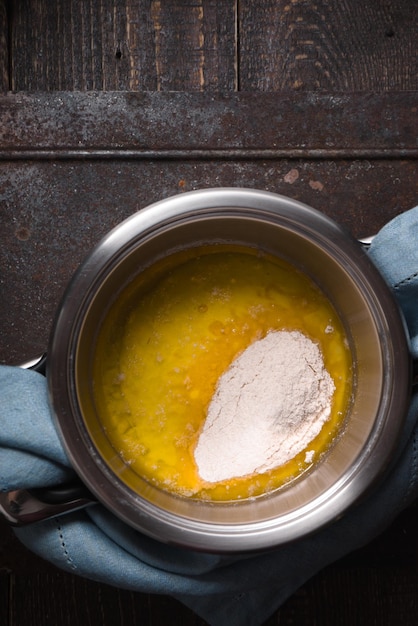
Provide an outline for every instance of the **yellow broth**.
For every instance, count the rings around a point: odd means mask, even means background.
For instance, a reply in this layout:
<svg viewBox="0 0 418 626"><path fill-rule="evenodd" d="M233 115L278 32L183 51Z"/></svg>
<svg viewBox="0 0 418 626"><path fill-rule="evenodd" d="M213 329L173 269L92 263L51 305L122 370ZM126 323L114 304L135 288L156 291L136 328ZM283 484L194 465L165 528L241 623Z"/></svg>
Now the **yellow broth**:
<svg viewBox="0 0 418 626"><path fill-rule="evenodd" d="M176 253L142 272L117 299L106 316L99 335L94 365L94 389L96 406L105 432L115 451L136 473L158 487L184 496L216 500L231 500L256 496L278 488L310 468L329 447L341 428L351 395L352 359L343 325L329 300L307 276L283 260L251 249L234 246L214 245L190 251ZM331 415L319 434L304 451L286 464L262 474L250 475L216 483L207 483L199 477L193 453L218 379L236 357L253 342L273 330L298 330L319 344L325 365L335 384ZM305 454L307 450L315 452L313 461ZM261 419L262 399L259 414L254 419Z"/></svg>

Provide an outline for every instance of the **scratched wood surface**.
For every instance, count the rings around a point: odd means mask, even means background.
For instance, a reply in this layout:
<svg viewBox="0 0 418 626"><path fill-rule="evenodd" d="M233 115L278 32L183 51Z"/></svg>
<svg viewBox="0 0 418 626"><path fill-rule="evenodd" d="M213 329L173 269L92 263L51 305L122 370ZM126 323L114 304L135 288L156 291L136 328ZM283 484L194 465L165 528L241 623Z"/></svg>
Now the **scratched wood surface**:
<svg viewBox="0 0 418 626"><path fill-rule="evenodd" d="M358 236L373 233L392 217L417 203L418 15L416 0L346 0L337 3L331 0L99 0L0 0L0 179L0 363L16 363L46 348L50 324L65 285L88 249L115 223L156 199L200 187L227 185L251 186L284 193L324 211ZM406 510L379 539L313 577L264 626L416 625L418 608L418 506ZM103 625L204 626L204 621L170 598L122 591L60 572L19 544L5 523L0 521L0 623L9 626Z"/></svg>
<svg viewBox="0 0 418 626"><path fill-rule="evenodd" d="M416 3L411 0L365 2L361 0L346 0L338 3L325 0L310 2L302 0L280 2L280 11L275 0L260 3L245 0L239 3L240 9L240 89L245 90L314 90L373 91L418 89L418 71L415 35L418 23Z"/></svg>
<svg viewBox="0 0 418 626"><path fill-rule="evenodd" d="M10 48L9 86L13 90L136 90L225 91L342 90L349 91L416 90L418 86L418 63L416 51L417 9L414 0L373 1L351 0L336 3L331 0L264 0L258 3L251 0L103 0L99 3L95 0L21 0L17 2L2 0L9 26Z"/></svg>

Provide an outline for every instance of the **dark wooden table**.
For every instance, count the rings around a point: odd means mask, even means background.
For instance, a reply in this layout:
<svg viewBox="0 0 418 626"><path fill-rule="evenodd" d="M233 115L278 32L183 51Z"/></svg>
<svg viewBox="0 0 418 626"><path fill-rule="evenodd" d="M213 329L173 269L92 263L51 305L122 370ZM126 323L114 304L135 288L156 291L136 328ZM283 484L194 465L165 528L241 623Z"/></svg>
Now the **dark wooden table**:
<svg viewBox="0 0 418 626"><path fill-rule="evenodd" d="M0 0L0 362L15 364L44 351L55 310L67 282L86 253L114 224L157 199L201 187L242 186L271 190L304 201L339 221L358 237L374 233L393 216L418 204L418 7L416 0L334 1L280 0L164 0ZM418 506L414 506L404 512L385 533L363 549L324 570L298 591L265 625L416 625L418 612ZM130 593L64 574L23 549L5 524L0 522L0 623L9 626L104 625L204 625L202 620L170 598Z"/></svg>

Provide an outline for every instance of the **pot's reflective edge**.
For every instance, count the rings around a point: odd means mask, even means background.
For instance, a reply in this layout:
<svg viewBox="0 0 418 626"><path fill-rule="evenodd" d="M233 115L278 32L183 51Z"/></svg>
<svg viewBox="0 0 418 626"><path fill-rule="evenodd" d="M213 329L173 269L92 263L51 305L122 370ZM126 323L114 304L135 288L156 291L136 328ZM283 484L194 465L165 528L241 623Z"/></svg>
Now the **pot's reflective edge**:
<svg viewBox="0 0 418 626"><path fill-rule="evenodd" d="M83 481L100 502L133 527L159 540L196 549L219 552L238 552L270 548L313 532L342 514L373 486L385 470L393 455L409 402L410 380L410 357L402 317L389 289L361 246L347 233L324 215L298 202L271 193L245 189L210 189L175 196L144 209L121 224L99 243L76 274L65 295L52 332L48 355L48 381L57 427L70 460ZM232 242L260 248L289 260L311 275L331 300L348 328L356 361L357 389L344 444L335 446L326 461L307 477L276 493L240 503L221 504L193 501L163 492L134 477L129 477L121 461L116 460L112 469L101 458L100 446L106 444L102 435L93 438L85 422L96 419L89 384L89 375L96 328L106 304L137 270L161 255L182 247L216 241Z"/></svg>

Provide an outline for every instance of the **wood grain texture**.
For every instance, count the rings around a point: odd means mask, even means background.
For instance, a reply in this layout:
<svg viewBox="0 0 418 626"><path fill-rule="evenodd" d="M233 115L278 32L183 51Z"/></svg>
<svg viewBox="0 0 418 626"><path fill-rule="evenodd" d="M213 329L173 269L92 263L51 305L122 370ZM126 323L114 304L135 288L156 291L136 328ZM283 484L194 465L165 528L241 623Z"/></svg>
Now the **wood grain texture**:
<svg viewBox="0 0 418 626"><path fill-rule="evenodd" d="M256 3L251 0L116 0L54 0L22 0L15 3L8 3L10 16L11 86L13 90L32 90L229 91L233 90L266 91L301 90L380 91L418 89L418 60L417 47L418 11L414 0L380 0L367 4L360 0L344 0L336 4L331 0L264 0Z"/></svg>
<svg viewBox="0 0 418 626"><path fill-rule="evenodd" d="M418 56L417 51L418 9L415 0L402 0L365 2L361 0L344 0L337 2L326 0L279 0L266 0L260 4L247 0L241 0L239 13L240 89L245 90L279 91L308 90L350 91L375 90L380 91L418 89Z"/></svg>
<svg viewBox="0 0 418 626"><path fill-rule="evenodd" d="M230 90L234 88L235 73L233 64L235 55L234 26L235 22L233 1L223 0L179 0L175 2L164 2L164 0L154 0L151 4L151 15L154 25L155 41L155 58L157 82L156 89L180 91L184 89L184 85L189 85L187 91L222 90Z"/></svg>
<svg viewBox="0 0 418 626"><path fill-rule="evenodd" d="M131 91L166 90L202 91L211 89L222 90L233 90L235 78L235 0L170 0L166 2L158 0L84 0L80 2L76 0L22 0L12 6L11 69L11 84L14 91L25 90L47 91L58 90L127 90Z"/></svg>
<svg viewBox="0 0 418 626"><path fill-rule="evenodd" d="M418 92L373 94L369 93L356 94L303 92L295 94L248 93L211 94L209 100L204 93L130 92L56 92L31 94L25 93L0 95L0 113L3 123L0 139L0 158L100 158L225 158L249 159L272 158L418 158Z"/></svg>
<svg viewBox="0 0 418 626"><path fill-rule="evenodd" d="M101 585L81 578L55 571L49 573L33 574L29 581L23 576L9 576L9 611L14 617L9 626L103 626L125 625L130 626L136 624L143 626L157 624L173 626L205 626L206 622L196 616L192 611L170 598L130 592L105 585Z"/></svg>
<svg viewBox="0 0 418 626"><path fill-rule="evenodd" d="M8 19L7 0L0 0L0 92L6 92L9 88L9 33L8 31L9 23Z"/></svg>
<svg viewBox="0 0 418 626"><path fill-rule="evenodd" d="M98 2L87 0L82 2L61 0L50 2L46 0L23 1L13 4L10 48L11 60L11 82L13 90L27 89L32 90L84 90L117 88L124 88L129 78L129 64L122 62L119 52L122 44L126 39L126 15L112 1Z"/></svg>

